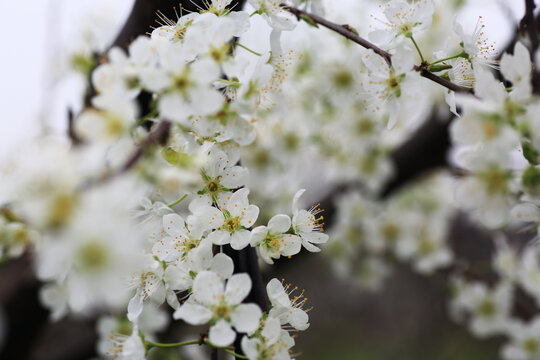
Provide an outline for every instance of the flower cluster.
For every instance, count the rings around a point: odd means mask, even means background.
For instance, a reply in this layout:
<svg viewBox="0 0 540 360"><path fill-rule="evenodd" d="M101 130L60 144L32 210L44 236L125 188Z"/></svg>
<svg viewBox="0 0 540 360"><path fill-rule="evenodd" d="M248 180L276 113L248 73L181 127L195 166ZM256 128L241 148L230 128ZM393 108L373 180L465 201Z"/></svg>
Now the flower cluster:
<svg viewBox="0 0 540 360"><path fill-rule="evenodd" d="M463 1L393 0L382 2L375 30L362 25L370 19L363 11L335 10L343 26L324 20L324 0L293 0L289 6L273 0L248 0L245 9L231 8L231 0L204 1L198 12L180 13L174 21L157 12L160 26L123 48L112 47L98 64L92 50L79 53L71 65L89 80L86 104L70 122L69 139L43 135L0 166L0 260L16 257L31 249L37 278L44 282L39 296L55 321L69 314L90 315L109 313L98 321L99 355L110 359L144 359L151 348L203 344L254 360L292 358L293 332L306 330L310 324L303 292L274 278L267 283L265 296L256 280L237 259L251 253L270 266L305 251L316 254L325 247L336 273L372 290L380 288L396 262L405 262L424 277L442 270L452 274L450 315L480 337L505 334L509 339L502 352L507 360L535 359L540 356L540 320L522 321L511 310L520 288L540 305L540 255L534 246L519 251L505 238L497 235L491 267L498 279L490 284L466 276L473 266L460 258L449 239L457 208L463 210L491 230L524 222L536 230L540 225L540 102L533 86L537 56L521 41L499 59L480 19L472 32L445 14L458 8ZM451 162L454 171L432 175L382 200L387 186L401 173L390 154L431 115L445 111L456 115L449 126L452 146L457 155ZM155 335L173 319L208 328L200 339L176 344L159 344ZM321 205L304 207L343 182L353 185L337 199L330 242ZM316 27L319 23L347 37L347 41Z"/></svg>
<svg viewBox="0 0 540 360"><path fill-rule="evenodd" d="M250 172L243 160L243 148L256 141L257 126L273 108L287 74L285 57L280 54L279 32L295 28L296 20L276 2L254 0L255 14L230 8L231 1L212 0L199 12L181 14L174 22L158 12L161 24L147 36L139 36L125 50L115 47L108 51L106 60L93 69L83 68L94 94L72 122L71 139L44 138L28 146L2 166L0 229L0 255L2 259L19 256L30 247L34 248L36 276L44 282L39 298L56 320L73 313L88 316L108 311L119 315L102 317L98 324L100 355L107 358L144 359L149 349L158 345L153 334L168 325L170 317L158 309L166 302L174 311L173 318L194 325L209 324L208 333L200 342L229 351L238 334L245 334L241 348L250 359L269 358L289 359L295 341L288 332L305 330L308 326L308 316L302 309L306 301L274 279L267 285L271 308L264 308L265 298L243 303L252 290L252 274L241 273L229 254L254 246L264 261L297 255L303 246L310 252L320 252L319 245L327 242L319 209L304 210L298 203L304 189L292 197L292 213L274 215L264 227L259 206L250 202ZM236 40L251 32L269 51L259 54ZM275 29L271 37L261 36L251 27L252 19L265 19ZM87 64L95 64L90 51Z"/></svg>

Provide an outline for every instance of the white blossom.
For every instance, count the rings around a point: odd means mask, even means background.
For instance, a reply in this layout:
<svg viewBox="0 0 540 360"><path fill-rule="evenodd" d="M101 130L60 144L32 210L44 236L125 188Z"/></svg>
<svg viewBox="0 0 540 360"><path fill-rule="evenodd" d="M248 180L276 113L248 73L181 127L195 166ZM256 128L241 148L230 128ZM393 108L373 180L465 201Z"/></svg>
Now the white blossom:
<svg viewBox="0 0 540 360"><path fill-rule="evenodd" d="M222 347L230 345L234 341L236 336L232 326L240 333L251 333L258 328L262 312L257 305L241 303L251 290L251 280L247 274L235 274L227 281L226 286L221 278L215 273L208 271L201 271L194 280L192 294L189 300L182 305L174 314L174 319L181 319L193 325L201 325L210 322L209 339L213 344Z"/></svg>
<svg viewBox="0 0 540 360"><path fill-rule="evenodd" d="M301 238L302 245L310 252L319 252L321 249L312 244L322 244L328 242L328 235L321 232L323 229L322 216L317 217L321 211L318 207L314 207L309 210L299 209L298 204L298 200L305 191L304 189L300 189L294 196L292 207L293 216L292 221L292 226L293 232Z"/></svg>

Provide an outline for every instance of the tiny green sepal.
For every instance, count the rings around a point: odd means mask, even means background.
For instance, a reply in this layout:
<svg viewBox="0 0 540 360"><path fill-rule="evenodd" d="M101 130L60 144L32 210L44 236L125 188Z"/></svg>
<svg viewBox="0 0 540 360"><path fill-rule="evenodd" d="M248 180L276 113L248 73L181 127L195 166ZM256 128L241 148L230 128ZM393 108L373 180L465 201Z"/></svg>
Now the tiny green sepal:
<svg viewBox="0 0 540 360"><path fill-rule="evenodd" d="M358 30L351 26L347 24L343 25L343 27L344 28L358 36L359 36L359 34Z"/></svg>
<svg viewBox="0 0 540 360"><path fill-rule="evenodd" d="M316 28L318 28L318 24L310 17L305 15L301 15L300 18L307 23L312 26Z"/></svg>
<svg viewBox="0 0 540 360"><path fill-rule="evenodd" d="M430 65L428 68L429 71L432 72L438 72L450 69L453 67L450 65L442 64L440 65Z"/></svg>

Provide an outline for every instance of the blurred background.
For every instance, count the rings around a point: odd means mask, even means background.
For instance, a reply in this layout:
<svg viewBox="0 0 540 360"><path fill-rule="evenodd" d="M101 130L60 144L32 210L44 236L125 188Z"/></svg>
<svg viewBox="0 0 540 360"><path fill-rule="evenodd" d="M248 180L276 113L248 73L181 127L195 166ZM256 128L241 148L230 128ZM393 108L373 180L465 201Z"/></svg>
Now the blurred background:
<svg viewBox="0 0 540 360"><path fill-rule="evenodd" d="M448 295L446 286L435 277L421 277L405 265L399 265L378 292L370 292L344 279L336 278L327 259L321 254L306 253L291 262L279 262L276 266L262 269L265 279L286 277L288 283L301 284L314 309L310 314L311 328L297 339L296 349L303 359L364 359L368 360L389 359L418 360L453 359L490 360L498 357L499 340L477 340L464 329L449 320L446 299ZM21 142L43 132L51 132L63 137L67 124L67 107L80 108L83 85L79 79L66 76L66 55L77 50L85 36L92 36L105 50L122 26L133 4L130 0L36 0L29 2L0 1L0 20L5 29L0 36L3 47L0 71L0 107L3 111L0 123L0 158L14 151ZM95 324L91 319L65 319L49 325L46 312L37 302L35 284L28 269L28 259L0 264L0 310L22 314L18 323L2 322L3 333L17 327L38 325L29 333L30 359L86 359L94 356ZM480 0L469 2L460 18L468 27L474 27L479 15L483 16L488 37L502 48L512 36L523 11L523 1L509 0ZM374 2L353 0L332 0L330 13L344 22L354 23L354 10L376 13L377 7ZM171 341L189 337L183 324L177 324L167 335ZM456 238L476 239L475 227L457 229ZM178 359L175 350L154 353L154 359ZM185 354L186 358L199 358L202 354L194 352ZM261 32L267 30L261 22Z"/></svg>

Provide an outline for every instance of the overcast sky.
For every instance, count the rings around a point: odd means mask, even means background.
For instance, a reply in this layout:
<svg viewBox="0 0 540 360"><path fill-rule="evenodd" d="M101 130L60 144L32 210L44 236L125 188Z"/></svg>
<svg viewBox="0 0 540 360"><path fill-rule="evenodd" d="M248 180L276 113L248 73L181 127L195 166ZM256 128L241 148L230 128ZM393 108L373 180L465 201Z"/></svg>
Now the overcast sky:
<svg viewBox="0 0 540 360"><path fill-rule="evenodd" d="M32 0L32 7L28 7L28 2L0 1L0 21L3 25L4 30L1 34L2 53L0 71L0 108L2 112L0 123L0 158L37 133L41 127L36 125L41 121L46 121L54 127L60 126L57 121L64 121L65 110L63 106L71 85L67 83L56 83L53 75L64 50L77 45L72 42L83 25L92 23L91 19L104 18L113 26L120 27L130 10L133 0ZM479 0L477 5L470 8L464 13L462 19L474 24L479 15L483 15L489 37L502 44L511 27L510 18L517 19L523 11L522 1L514 0ZM338 0L355 4L359 0Z"/></svg>

